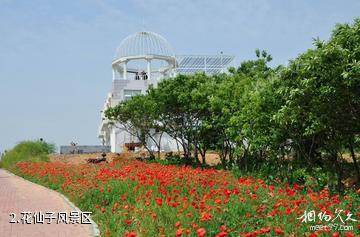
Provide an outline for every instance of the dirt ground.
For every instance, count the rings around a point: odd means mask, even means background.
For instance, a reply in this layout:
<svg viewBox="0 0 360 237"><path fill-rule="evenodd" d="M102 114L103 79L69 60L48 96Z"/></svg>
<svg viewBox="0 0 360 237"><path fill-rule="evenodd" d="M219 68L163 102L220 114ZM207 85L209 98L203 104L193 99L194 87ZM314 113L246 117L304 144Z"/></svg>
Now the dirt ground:
<svg viewBox="0 0 360 237"><path fill-rule="evenodd" d="M83 164L87 163L87 159L101 158L101 153L91 153L89 154L51 154L49 157L51 162L61 162L71 164ZM106 157L108 161L112 161L117 155L113 153L107 153L107 155Z"/></svg>
<svg viewBox="0 0 360 237"><path fill-rule="evenodd" d="M86 163L87 158L88 159L101 158L101 153L92 153L88 154L54 154L50 155L50 160L53 161L58 161L68 163L77 164L81 164ZM149 157L148 152L144 151L134 152L128 151L126 151L119 154L120 153L107 153L107 161L112 161L115 157L124 158ZM206 155L206 163L211 166L216 165L220 163L220 159L219 154L213 151L209 151ZM351 154L343 154L342 156L345 162L349 163L353 163L353 161L350 155ZM160 155L161 159L165 159L166 154L167 153L163 152ZM199 156L199 160L201 160L202 159L200 155ZM356 155L359 156L359 154Z"/></svg>
<svg viewBox="0 0 360 237"><path fill-rule="evenodd" d="M101 158L101 153L93 153L89 154L54 154L50 155L50 161L53 162L62 162L72 164L85 164L87 160L88 159ZM139 157L143 157L147 156L146 152L124 152L120 154L112 153L107 153L106 157L109 162L116 158L116 157L129 159ZM220 159L218 154L214 152L208 152L206 155L206 163L210 165L215 165L219 163ZM160 154L161 159L165 159L165 157L166 153L161 153L161 156Z"/></svg>

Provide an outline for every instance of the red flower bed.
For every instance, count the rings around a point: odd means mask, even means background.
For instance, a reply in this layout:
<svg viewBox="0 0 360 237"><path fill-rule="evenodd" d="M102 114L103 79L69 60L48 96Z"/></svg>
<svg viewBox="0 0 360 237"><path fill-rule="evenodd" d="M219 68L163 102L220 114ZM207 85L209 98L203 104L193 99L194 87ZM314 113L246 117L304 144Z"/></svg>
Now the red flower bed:
<svg viewBox="0 0 360 237"><path fill-rule="evenodd" d="M262 180L249 177L235 178L230 172L211 169L193 169L189 167L167 166L153 163L149 164L136 161L121 160L110 164L94 165L71 165L60 163L46 163L42 164L22 162L17 165L17 172L21 175L47 186L60 190L68 196L84 211L92 211L94 218L99 225L103 235L122 236L257 236L357 236L359 229L358 222L360 218L359 205L359 196L356 192L342 198L338 195L333 196L326 190L315 192L300 185L290 185L279 183L271 185ZM335 229L336 225L338 229L342 225L344 230ZM316 226L324 226L317 230Z"/></svg>

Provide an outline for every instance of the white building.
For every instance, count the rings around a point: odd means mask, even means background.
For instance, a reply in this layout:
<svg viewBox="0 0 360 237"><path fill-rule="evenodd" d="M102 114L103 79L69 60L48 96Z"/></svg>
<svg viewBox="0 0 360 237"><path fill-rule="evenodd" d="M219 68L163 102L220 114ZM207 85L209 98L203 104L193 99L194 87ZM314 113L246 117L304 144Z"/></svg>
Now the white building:
<svg viewBox="0 0 360 237"><path fill-rule="evenodd" d="M130 99L133 95L145 94L147 89L150 84L156 86L159 81L168 78L173 77L177 74L189 74L199 72L204 72L207 74L211 74L223 72L233 60L234 56L219 54L221 55L175 55L170 45L166 39L156 33L150 32L139 32L125 38L117 49L115 57L112 63L113 78L112 83L112 89L108 94L107 98L104 105L103 111L110 107L116 106L119 102ZM99 128L99 132L98 136L103 143L111 146L111 151L119 153L126 147L133 147L137 145L137 139L117 126L112 125L108 120L104 118L104 112L101 113L102 120ZM178 148L176 142L168 134L163 134L161 142L161 150L168 151L176 151ZM153 147L150 142L148 147Z"/></svg>

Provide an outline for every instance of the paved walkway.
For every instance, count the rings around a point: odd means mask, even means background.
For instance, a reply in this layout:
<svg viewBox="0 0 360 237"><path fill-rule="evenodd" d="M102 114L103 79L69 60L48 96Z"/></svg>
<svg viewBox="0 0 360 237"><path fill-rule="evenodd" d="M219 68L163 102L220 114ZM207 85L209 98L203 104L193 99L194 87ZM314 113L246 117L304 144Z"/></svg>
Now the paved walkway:
<svg viewBox="0 0 360 237"><path fill-rule="evenodd" d="M43 237L68 237L66 236L86 237L93 236L92 225L90 224L69 224L61 223L57 224L57 219L52 220L52 224L47 224L48 220L45 218L45 224L38 223L34 224L34 216L35 212L45 214L45 217L51 216L45 212L55 212L54 216L57 217L59 212L67 212L67 217L65 218L69 221L70 211L77 211L57 193L39 185L29 182L4 170L0 169L0 237L25 237L30 236ZM33 213L28 215L32 217L29 222L32 221L32 224L23 224L22 215L21 213L26 211ZM9 223L14 218L17 223ZM11 216L10 213L15 213L17 216Z"/></svg>

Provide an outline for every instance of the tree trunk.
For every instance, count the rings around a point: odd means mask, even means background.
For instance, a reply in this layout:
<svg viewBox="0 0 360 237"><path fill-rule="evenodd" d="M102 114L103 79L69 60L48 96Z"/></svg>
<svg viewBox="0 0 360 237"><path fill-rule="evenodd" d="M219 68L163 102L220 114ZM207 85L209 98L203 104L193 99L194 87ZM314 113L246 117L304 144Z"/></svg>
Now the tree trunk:
<svg viewBox="0 0 360 237"><path fill-rule="evenodd" d="M161 153L161 142L163 134L163 133L162 131L159 137L158 148L158 159L160 159Z"/></svg>
<svg viewBox="0 0 360 237"><path fill-rule="evenodd" d="M226 168L226 163L227 151L228 153L226 142L223 142L222 145L221 157L219 158L221 158L221 162L224 169Z"/></svg>
<svg viewBox="0 0 360 237"><path fill-rule="evenodd" d="M198 143L196 137L194 140L194 154L195 160L197 164L200 164L200 161L198 157L198 152L199 154L198 149Z"/></svg>
<svg viewBox="0 0 360 237"><path fill-rule="evenodd" d="M229 162L231 166L234 162L234 151L230 141L227 141L228 145L227 146L229 157Z"/></svg>
<svg viewBox="0 0 360 237"><path fill-rule="evenodd" d="M244 170L247 171L248 165L248 149L246 149L244 153L243 162L244 160Z"/></svg>
<svg viewBox="0 0 360 237"><path fill-rule="evenodd" d="M338 192L342 192L343 190L342 178L343 176L342 164L341 163L338 159L337 153L335 152L334 151L331 155L335 165L335 167L337 174L337 188Z"/></svg>
<svg viewBox="0 0 360 237"><path fill-rule="evenodd" d="M149 153L150 159L153 159L155 156L153 152L146 144L147 143L143 143L143 145L145 148Z"/></svg>
<svg viewBox="0 0 360 237"><path fill-rule="evenodd" d="M360 178L360 173L356 158L355 152L354 151L353 142L353 138L352 136L349 140L349 148L351 153L352 161L353 159L353 164L355 171L357 175L357 180L359 180Z"/></svg>
<svg viewBox="0 0 360 237"><path fill-rule="evenodd" d="M183 148L184 155L185 161L185 165L188 166L192 164L191 154L190 143L189 138L187 141L182 135L181 141Z"/></svg>
<svg viewBox="0 0 360 237"><path fill-rule="evenodd" d="M174 140L176 140L177 150L178 154L182 153L180 152L180 148L179 143L177 139Z"/></svg>
<svg viewBox="0 0 360 237"><path fill-rule="evenodd" d="M247 171L248 161L247 163L248 155L248 150L249 149L245 148L244 153L241 157L238 163L239 164L239 168L244 171Z"/></svg>
<svg viewBox="0 0 360 237"><path fill-rule="evenodd" d="M187 145L183 143L182 142L183 152L184 158L188 159L186 158L188 158Z"/></svg>
<svg viewBox="0 0 360 237"><path fill-rule="evenodd" d="M202 150L200 149L199 148L202 159L202 164L205 165L206 163L206 154L207 148L206 150L205 144Z"/></svg>

